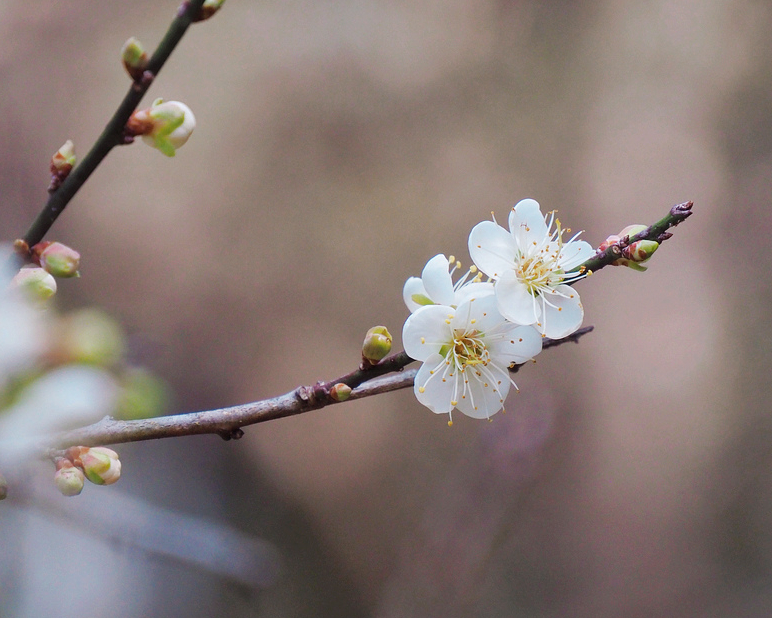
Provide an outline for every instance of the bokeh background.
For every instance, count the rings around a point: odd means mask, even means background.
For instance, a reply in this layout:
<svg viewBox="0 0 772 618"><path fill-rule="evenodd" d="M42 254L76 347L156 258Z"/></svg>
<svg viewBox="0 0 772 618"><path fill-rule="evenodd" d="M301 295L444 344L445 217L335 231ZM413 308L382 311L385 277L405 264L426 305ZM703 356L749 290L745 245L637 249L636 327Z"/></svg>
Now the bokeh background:
<svg viewBox="0 0 772 618"><path fill-rule="evenodd" d="M594 245L629 224L654 222L678 201L694 200L696 213L657 254L646 274L610 268L578 285L593 333L577 344L546 352L517 375L521 391L490 424L456 416L452 430L405 391L252 427L238 443L205 436L121 446L124 476L115 488L87 487L80 499L56 497L42 466L40 500L0 503L0 615L69 617L108 610L111 616L526 616L530 617L769 616L772 610L772 452L769 212L772 167L772 4L750 0L554 1L452 0L228 1L217 17L190 30L148 95L185 101L197 114L197 132L173 160L139 144L112 152L49 235L82 251L82 278L59 286L61 310L96 305L116 316L130 334L134 359L162 375L176 393L172 411L195 411L273 396L354 369L365 329L384 323L398 339L406 314L400 286L437 252L466 257L466 237L473 224L533 196ZM69 137L83 155L129 86L117 53L132 34L153 49L177 7L170 2L0 0L0 238L19 237L46 200L48 158ZM269 548L260 567L272 571L281 555L280 575L231 574L221 563L202 567L222 531ZM187 527L190 517L198 523L186 546L196 560L164 555L163 543ZM160 539L155 552L117 512Z"/></svg>

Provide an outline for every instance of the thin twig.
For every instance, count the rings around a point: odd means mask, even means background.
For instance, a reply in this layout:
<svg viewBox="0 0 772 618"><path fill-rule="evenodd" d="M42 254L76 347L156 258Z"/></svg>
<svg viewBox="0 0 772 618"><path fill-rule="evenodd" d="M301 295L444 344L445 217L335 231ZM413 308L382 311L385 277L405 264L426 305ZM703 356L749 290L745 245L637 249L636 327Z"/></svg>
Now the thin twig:
<svg viewBox="0 0 772 618"><path fill-rule="evenodd" d="M181 6L161 42L150 59L143 80L133 83L120 105L93 146L83 159L72 171L57 190L51 194L46 205L33 222L23 238L27 245L31 247L40 242L75 195L99 164L114 147L125 143L124 129L129 118L170 55L183 36L195 16L200 13L204 0L191 0Z"/></svg>
<svg viewBox="0 0 772 618"><path fill-rule="evenodd" d="M201 434L216 434L227 440L243 437L243 427L267 421L296 415L339 403L329 393L334 384L344 383L355 387L346 401L356 400L413 386L417 369L403 371L404 367L414 361L402 351L387 358L371 368L361 369L336 379L310 386L302 386L281 396L255 402L220 409L138 420L124 421L106 417L95 424L61 433L43 440L41 449L51 453L72 446L95 446ZM547 348L578 340L582 336L593 330L592 326L584 328L570 336L559 340L545 339L543 347Z"/></svg>
<svg viewBox="0 0 772 618"><path fill-rule="evenodd" d="M673 206L667 216L658 221L639 233L632 236L626 236L604 250L599 252L572 271L585 271L596 272L602 268L609 265L623 256L623 250L634 242L642 240L650 240L661 243L673 236L668 230L682 222L693 214L693 202L690 201Z"/></svg>

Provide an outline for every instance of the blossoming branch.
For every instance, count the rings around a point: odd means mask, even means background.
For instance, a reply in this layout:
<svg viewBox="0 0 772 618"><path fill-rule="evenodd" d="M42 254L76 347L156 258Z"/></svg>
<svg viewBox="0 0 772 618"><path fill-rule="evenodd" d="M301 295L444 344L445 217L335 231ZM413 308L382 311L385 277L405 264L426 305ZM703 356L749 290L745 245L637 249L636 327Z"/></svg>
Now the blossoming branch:
<svg viewBox="0 0 772 618"><path fill-rule="evenodd" d="M574 284L610 264L641 271L659 246L673 235L669 230L692 215L692 202L675 205L663 219L649 226L635 224L607 237L596 249L563 226L555 210L544 214L535 199L520 200L507 215L508 229L493 221L482 221L471 230L467 244L472 264L464 273L457 259L439 253L426 262L420 277L408 277L401 292L409 313L402 329L403 352L391 353L392 337L387 326L374 326L365 335L355 370L332 380L301 387L277 397L233 407L169 416L157 416L162 391L149 375L126 366L120 327L102 314L84 314L83 319L56 320L49 306L60 278L79 277L80 253L60 242L42 240L71 199L113 147L133 143L136 137L170 157L189 140L197 121L185 103L156 99L149 108L137 109L142 97L190 24L212 17L224 0L185 0L164 38L150 58L137 38L129 38L119 54L133 85L87 156L78 164L73 143L69 140L51 157L50 199L24 236L13 243L14 259L4 259L0 297L0 447L0 460L44 455L55 465L54 483L64 496L79 495L87 479L97 485L111 485L121 477L120 455L104 445L206 433L232 440L243 436L243 427L412 386L417 401L437 414L448 414L448 425L455 410L475 419L490 419L505 407L510 392L519 390L512 375L544 349L578 339L593 328L582 328L584 309ZM72 421L72 409L82 415L81 427L62 433L63 420ZM8 490L0 475L0 499ZM421 367L407 369L416 360Z"/></svg>

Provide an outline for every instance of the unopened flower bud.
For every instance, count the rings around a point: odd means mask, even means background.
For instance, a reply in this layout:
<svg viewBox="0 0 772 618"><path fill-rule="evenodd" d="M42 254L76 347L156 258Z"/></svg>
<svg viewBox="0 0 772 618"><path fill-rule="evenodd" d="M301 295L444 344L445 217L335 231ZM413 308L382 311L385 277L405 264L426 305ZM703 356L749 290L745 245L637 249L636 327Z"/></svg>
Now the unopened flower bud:
<svg viewBox="0 0 772 618"><path fill-rule="evenodd" d="M189 107L183 103L176 101L165 102L161 99L157 99L150 108L135 111L130 118L126 127L127 134L134 136L141 135L144 142L159 150L164 154L171 157L175 155L175 151L187 142L196 125L195 117Z"/></svg>
<svg viewBox="0 0 772 618"><path fill-rule="evenodd" d="M392 337L386 327L382 326L377 326L369 329L363 343L362 353L363 359L371 364L376 364L388 355L391 351Z"/></svg>
<svg viewBox="0 0 772 618"><path fill-rule="evenodd" d="M627 251L631 260L638 263L647 261L659 247L659 243L651 240L641 240L633 243L627 248Z"/></svg>
<svg viewBox="0 0 772 618"><path fill-rule="evenodd" d="M4 500L8 494L8 485L7 481L4 476L0 473L0 500Z"/></svg>
<svg viewBox="0 0 772 618"><path fill-rule="evenodd" d="M42 268L34 266L27 266L19 270L12 280L12 285L21 289L32 299L45 301L55 294L57 289L57 285L53 276Z"/></svg>
<svg viewBox="0 0 772 618"><path fill-rule="evenodd" d="M351 387L343 383L336 383L330 390L330 395L333 400L340 402L346 401L349 397L352 391Z"/></svg>
<svg viewBox="0 0 772 618"><path fill-rule="evenodd" d="M121 55L123 64L127 72L135 82L139 82L142 78L148 63L148 57L143 46L139 40L134 37L130 37L124 44L121 50Z"/></svg>
<svg viewBox="0 0 772 618"><path fill-rule="evenodd" d="M52 193L56 190L67 177L76 163L76 158L73 141L67 140L52 157L50 165L50 170L52 177L48 191Z"/></svg>
<svg viewBox="0 0 772 618"><path fill-rule="evenodd" d="M620 231L619 236L620 238L624 238L626 236L633 236L647 229L647 225L637 224L627 226Z"/></svg>
<svg viewBox="0 0 772 618"><path fill-rule="evenodd" d="M604 251L610 246L618 243L621 239L619 235L610 235L598 246L598 251Z"/></svg>
<svg viewBox="0 0 772 618"><path fill-rule="evenodd" d="M33 259L44 269L55 277L67 278L79 276L80 254L73 249L59 242L52 242L44 241L32 247Z"/></svg>
<svg viewBox="0 0 772 618"><path fill-rule="evenodd" d="M85 477L83 471L79 468L73 465L70 461L64 459L57 463L57 470L54 476L54 482L58 490L65 496L75 496L80 494L83 490Z"/></svg>
<svg viewBox="0 0 772 618"><path fill-rule="evenodd" d="M208 19L218 11L224 3L225 0L205 0L203 4L200 12L198 16L193 19L193 22L197 22L202 21Z"/></svg>
<svg viewBox="0 0 772 618"><path fill-rule="evenodd" d="M86 478L93 483L99 485L107 485L115 483L119 480L121 472L121 464L118 454L114 451L105 447L93 447L89 448L82 448L80 458Z"/></svg>

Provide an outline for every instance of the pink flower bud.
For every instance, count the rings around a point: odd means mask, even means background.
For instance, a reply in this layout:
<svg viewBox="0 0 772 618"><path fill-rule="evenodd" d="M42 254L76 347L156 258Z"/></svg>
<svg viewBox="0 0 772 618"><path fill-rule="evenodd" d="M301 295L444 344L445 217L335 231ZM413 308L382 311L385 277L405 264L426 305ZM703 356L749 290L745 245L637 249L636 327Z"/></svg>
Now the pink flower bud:
<svg viewBox="0 0 772 618"><path fill-rule="evenodd" d="M117 452L105 447L81 447L80 461L82 464L83 470L88 480L97 485L107 485L115 483L119 480L121 472L121 464Z"/></svg>
<svg viewBox="0 0 772 618"><path fill-rule="evenodd" d="M76 467L69 460L63 459L57 462L57 470L54 476L54 481L57 488L64 496L73 496L78 495L82 492L84 485L84 474L82 470Z"/></svg>

